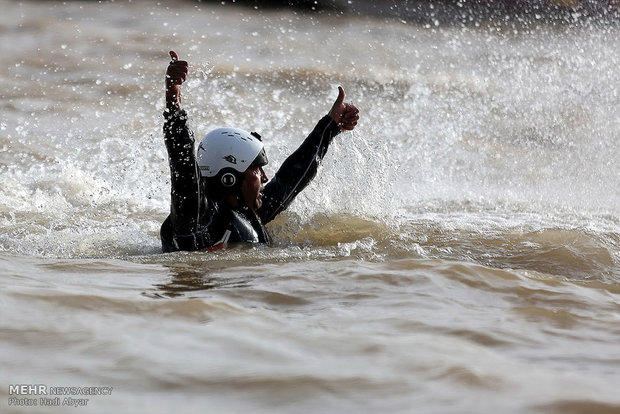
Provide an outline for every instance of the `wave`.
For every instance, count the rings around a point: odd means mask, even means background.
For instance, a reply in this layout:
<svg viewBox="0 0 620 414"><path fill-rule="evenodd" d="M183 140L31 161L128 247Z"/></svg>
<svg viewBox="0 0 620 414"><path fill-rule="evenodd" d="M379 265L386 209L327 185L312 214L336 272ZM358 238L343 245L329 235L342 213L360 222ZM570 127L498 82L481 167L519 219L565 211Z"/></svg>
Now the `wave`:
<svg viewBox="0 0 620 414"><path fill-rule="evenodd" d="M447 211L405 209L391 215L376 216L337 212L311 213L302 209L284 213L267 227L274 239L274 248L234 249L220 253L202 253L167 255L153 260L172 263L202 256L212 263L251 263L275 261L294 261L301 258L322 260L352 258L375 261L409 258L438 259L469 262L500 269L516 269L580 280L617 280L620 276L620 235L617 222L613 218L561 216L545 217L533 213L468 210L451 205ZM89 219L69 218L61 225L45 213L5 213L1 216L3 231L0 235L0 247L4 252L49 257L90 258L122 258L159 256L159 215L151 216L142 214L119 221L115 214Z"/></svg>
<svg viewBox="0 0 620 414"><path fill-rule="evenodd" d="M319 215L295 229L290 220L281 220L273 227L275 238L313 248L330 247L367 259L386 257L392 258L419 257L471 262L498 269L517 269L581 280L617 280L620 276L620 234L612 221L608 230L602 231L573 225L561 226L562 221L551 221L547 223L535 223L532 216L521 222L510 215L499 215L492 213L468 213L453 212L446 214L423 214L419 216L394 218L389 222L353 216L341 215L329 216Z"/></svg>

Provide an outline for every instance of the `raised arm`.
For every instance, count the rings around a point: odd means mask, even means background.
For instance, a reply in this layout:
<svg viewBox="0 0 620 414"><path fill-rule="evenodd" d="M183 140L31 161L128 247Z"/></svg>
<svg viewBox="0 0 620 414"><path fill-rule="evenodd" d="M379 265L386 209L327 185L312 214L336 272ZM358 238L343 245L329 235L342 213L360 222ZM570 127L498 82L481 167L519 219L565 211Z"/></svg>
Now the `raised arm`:
<svg viewBox="0 0 620 414"><path fill-rule="evenodd" d="M328 114L319 121L314 129L297 150L286 159L271 181L267 183L263 191L263 206L257 211L264 225L274 219L277 215L288 207L293 200L313 179L333 137L342 131L354 129L359 118L359 112L354 105L344 102L345 94L343 88L339 86L339 95Z"/></svg>
<svg viewBox="0 0 620 414"><path fill-rule="evenodd" d="M176 53L171 50L170 55L172 60L168 66L166 73L165 86L166 110L164 114L166 120L164 124L164 138L169 160L171 189L171 210L170 217L176 248L183 250L192 250L195 244L194 235L197 228L200 198L199 183L199 174L195 158L193 133L187 125L187 116L181 107L181 86L187 77L188 69L188 63L184 61L179 61Z"/></svg>

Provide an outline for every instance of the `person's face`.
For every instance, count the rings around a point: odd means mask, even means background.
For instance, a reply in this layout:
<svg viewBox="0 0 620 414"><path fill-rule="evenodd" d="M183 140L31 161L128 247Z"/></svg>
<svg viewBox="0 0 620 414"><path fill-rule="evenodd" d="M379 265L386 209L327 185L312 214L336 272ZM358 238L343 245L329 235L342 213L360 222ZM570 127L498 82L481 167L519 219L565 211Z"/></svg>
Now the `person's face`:
<svg viewBox="0 0 620 414"><path fill-rule="evenodd" d="M264 184L268 181L268 179L262 167L251 167L245 171L243 181L241 185L241 194L244 201L249 208L256 210L262 206L262 196L261 192Z"/></svg>

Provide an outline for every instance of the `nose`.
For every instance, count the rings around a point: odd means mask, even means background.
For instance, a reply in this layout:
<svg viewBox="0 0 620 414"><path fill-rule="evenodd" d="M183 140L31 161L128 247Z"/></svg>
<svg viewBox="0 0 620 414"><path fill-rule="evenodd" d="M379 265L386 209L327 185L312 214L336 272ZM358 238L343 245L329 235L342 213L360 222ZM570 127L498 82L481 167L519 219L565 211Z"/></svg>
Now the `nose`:
<svg viewBox="0 0 620 414"><path fill-rule="evenodd" d="M261 181L261 183L266 183L268 180L268 178L264 171L262 167L260 167Z"/></svg>

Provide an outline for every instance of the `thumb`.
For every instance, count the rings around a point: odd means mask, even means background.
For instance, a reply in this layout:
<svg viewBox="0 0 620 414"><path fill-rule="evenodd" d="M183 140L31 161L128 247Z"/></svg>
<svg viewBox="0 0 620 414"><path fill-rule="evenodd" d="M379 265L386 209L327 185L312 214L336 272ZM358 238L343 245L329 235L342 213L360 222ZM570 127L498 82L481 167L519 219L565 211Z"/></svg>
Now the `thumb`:
<svg viewBox="0 0 620 414"><path fill-rule="evenodd" d="M174 51L170 51L169 54L172 60L172 62L174 62L178 61L178 56L176 52Z"/></svg>
<svg viewBox="0 0 620 414"><path fill-rule="evenodd" d="M338 107L344 103L345 95L344 89L340 86L338 87L339 91L339 94L334 104L335 107Z"/></svg>

